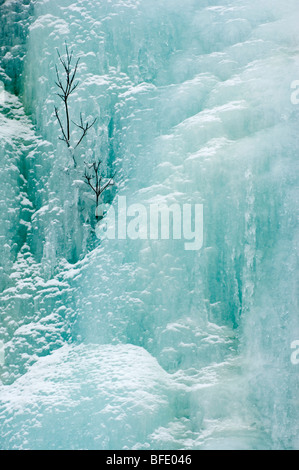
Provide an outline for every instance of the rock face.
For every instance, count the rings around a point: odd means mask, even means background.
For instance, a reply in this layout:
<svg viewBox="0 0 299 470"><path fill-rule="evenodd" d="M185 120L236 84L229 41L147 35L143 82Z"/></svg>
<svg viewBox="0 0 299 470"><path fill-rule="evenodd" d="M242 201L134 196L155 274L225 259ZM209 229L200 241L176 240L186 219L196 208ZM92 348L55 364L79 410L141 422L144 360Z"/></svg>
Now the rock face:
<svg viewBox="0 0 299 470"><path fill-rule="evenodd" d="M203 1L103 0L40 0L36 1L0 0L0 79L6 90L0 92L0 340L5 350L4 364L0 364L0 447L4 449L148 449L276 449L298 449L298 365L291 362L291 344L299 338L298 311L298 108L291 96L299 76L297 17L299 12L298 1L289 0L286 5L277 0ZM151 240L148 232L145 237L107 240L97 231L93 195L83 181L84 167L93 158L102 160L105 174L116 171L115 186L102 201L116 208L118 196L126 197L127 206L157 204L203 204L203 246L197 251L186 251L183 240ZM66 42L80 60L77 76L80 84L70 99L71 120L97 121L75 153L76 169L70 152L59 138L60 130L54 114L55 105L63 117L56 85L57 48L63 55ZM71 138L76 141L80 131L72 123Z"/></svg>

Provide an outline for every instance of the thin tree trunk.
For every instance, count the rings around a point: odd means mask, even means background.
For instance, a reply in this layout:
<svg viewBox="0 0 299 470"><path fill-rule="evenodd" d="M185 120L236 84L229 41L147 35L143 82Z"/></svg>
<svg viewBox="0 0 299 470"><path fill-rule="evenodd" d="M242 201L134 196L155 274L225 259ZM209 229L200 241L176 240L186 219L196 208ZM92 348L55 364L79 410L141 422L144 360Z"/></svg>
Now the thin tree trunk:
<svg viewBox="0 0 299 470"><path fill-rule="evenodd" d="M98 211L99 196L100 195L96 194L96 216L97 220L99 218Z"/></svg>
<svg viewBox="0 0 299 470"><path fill-rule="evenodd" d="M69 113L67 101L65 101L66 116L67 126L67 134L68 144L70 140L70 126Z"/></svg>

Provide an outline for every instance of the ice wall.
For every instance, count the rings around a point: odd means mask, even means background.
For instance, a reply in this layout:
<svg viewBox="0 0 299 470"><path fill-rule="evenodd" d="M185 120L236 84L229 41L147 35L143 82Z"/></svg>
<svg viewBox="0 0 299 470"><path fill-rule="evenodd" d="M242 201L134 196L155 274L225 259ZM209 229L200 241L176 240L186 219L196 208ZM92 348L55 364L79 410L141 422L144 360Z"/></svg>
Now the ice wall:
<svg viewBox="0 0 299 470"><path fill-rule="evenodd" d="M33 2L30 0L1 0L0 5L1 28L0 33L1 54L0 55L0 80L5 83L8 90L18 95L22 89L23 83L22 79L23 65L26 48L25 46L29 25L32 19L33 11Z"/></svg>
<svg viewBox="0 0 299 470"><path fill-rule="evenodd" d="M298 448L298 370L290 361L290 343L298 338L298 181L298 109L290 102L291 83L298 78L298 3L271 1L185 1L133 1L43 0L34 3L34 15L27 38L22 100L33 126L15 97L9 94L1 115L5 131L1 140L2 199L4 207L1 237L4 255L1 332L6 346L6 361L2 370L1 405L2 432L0 444L3 448ZM181 241L98 241L94 232L93 199L81 182L84 162L91 152L103 159L105 167L117 169L117 195L127 196L128 203L168 202L204 204L204 246L199 252L188 252ZM96 124L76 156L78 167L74 170L69 153L58 140L59 130L54 118L56 47L62 50L65 40L81 58L78 74L80 84L71 102L72 116L99 117Z"/></svg>

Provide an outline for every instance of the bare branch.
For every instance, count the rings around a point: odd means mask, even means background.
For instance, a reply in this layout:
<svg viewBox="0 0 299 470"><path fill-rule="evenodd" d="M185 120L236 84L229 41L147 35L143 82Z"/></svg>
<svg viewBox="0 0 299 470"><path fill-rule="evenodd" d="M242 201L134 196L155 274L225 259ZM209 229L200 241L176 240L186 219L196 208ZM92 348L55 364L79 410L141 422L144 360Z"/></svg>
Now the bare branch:
<svg viewBox="0 0 299 470"><path fill-rule="evenodd" d="M96 193L97 193L95 188L93 186L91 182L92 177L86 172L86 171L85 169L85 173L83 177L84 177L85 181L86 184L91 187L92 190Z"/></svg>
<svg viewBox="0 0 299 470"><path fill-rule="evenodd" d="M61 93L56 93L56 95L60 97L63 102L65 102L65 98L64 95L59 94Z"/></svg>
<svg viewBox="0 0 299 470"><path fill-rule="evenodd" d="M109 186L113 186L114 184L113 180L115 175L115 174L109 179L108 183L105 184L104 187L103 187L101 192L104 192Z"/></svg>
<svg viewBox="0 0 299 470"><path fill-rule="evenodd" d="M78 59L75 66L73 74L69 81L70 85L70 89L71 89L73 82L75 78L77 72L78 66L80 59L79 57Z"/></svg>
<svg viewBox="0 0 299 470"><path fill-rule="evenodd" d="M68 96L74 92L78 86L79 84L79 82L77 82L70 91Z"/></svg>
<svg viewBox="0 0 299 470"><path fill-rule="evenodd" d="M56 75L56 79L55 84L58 89L57 96L64 102L65 122L65 128L59 114L57 106L55 109L55 114L63 136L58 138L65 142L70 149L71 145L71 133L70 122L71 122L82 131L81 137L73 148L75 149L80 145L90 128L94 126L96 119L90 124L88 122L84 123L83 120L82 113L80 113L80 124L76 124L75 122L70 120L69 104L68 100L71 94L73 94L79 85L79 81L75 81L80 59L79 57L72 66L73 56L73 50L70 50L66 42L65 43L65 55L62 57L58 49L56 49L59 61L63 69L63 76L64 80L61 79L57 65L55 65ZM90 182L91 178L89 180L90 186L94 191L98 191L98 187L94 188ZM76 164L74 154L72 151L72 159L73 157L75 168ZM88 181L85 175L86 183Z"/></svg>
<svg viewBox="0 0 299 470"><path fill-rule="evenodd" d="M99 203L99 199L102 193L110 186L114 185L113 178L114 180L115 172L113 175L105 185L101 187L101 182L103 177L100 171L101 165L102 164L101 159L90 164L85 163L85 165L89 170L93 168L93 176L91 176L89 172L85 169L84 179L86 184L94 191L96 199L96 209ZM98 218L98 215L95 216Z"/></svg>
<svg viewBox="0 0 299 470"><path fill-rule="evenodd" d="M73 121L72 121L76 126L77 127L82 130L82 134L81 137L77 143L75 147L75 149L78 147L86 135L89 129L93 127L93 126L97 120L97 118L96 117L91 125L89 125L88 121L84 126L82 115L82 113L80 113L80 124L78 124Z"/></svg>
<svg viewBox="0 0 299 470"><path fill-rule="evenodd" d="M68 68L65 61L61 56L58 49L57 48L57 53L60 61L66 72L68 72Z"/></svg>
<svg viewBox="0 0 299 470"><path fill-rule="evenodd" d="M66 136L65 131L63 126L58 112L58 108L56 106L55 109L55 114L61 129L63 136L64 137L59 139L65 141L68 147L70 147L70 145L69 141Z"/></svg>

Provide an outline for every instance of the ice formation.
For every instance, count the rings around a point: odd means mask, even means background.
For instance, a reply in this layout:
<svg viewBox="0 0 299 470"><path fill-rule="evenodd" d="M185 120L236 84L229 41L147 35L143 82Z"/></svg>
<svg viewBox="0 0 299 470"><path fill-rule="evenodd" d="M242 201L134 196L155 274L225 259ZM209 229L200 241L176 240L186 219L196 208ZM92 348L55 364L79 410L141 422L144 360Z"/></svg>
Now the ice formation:
<svg viewBox="0 0 299 470"><path fill-rule="evenodd" d="M261 0L109 0L2 0L0 7L0 79L5 87L0 104L0 216L1 284L0 339L6 348L0 387L0 449L294 449L299 447L298 412L298 365L291 361L291 343L299 339L298 308L298 187L298 108L292 99L292 83L299 78L299 1ZM117 195L126 196L128 204L163 201L168 204L200 203L204 210L204 243L200 251L186 251L179 240L99 240L95 234L94 200L82 180L84 161L93 154L103 159L105 168L117 170ZM71 101L72 117L99 118L76 154L79 168L74 168L67 147L58 139L59 129L54 114L56 49L63 49L65 41L73 48L75 57L81 57L78 73L80 83ZM115 193L109 192L106 199L113 204Z"/></svg>

